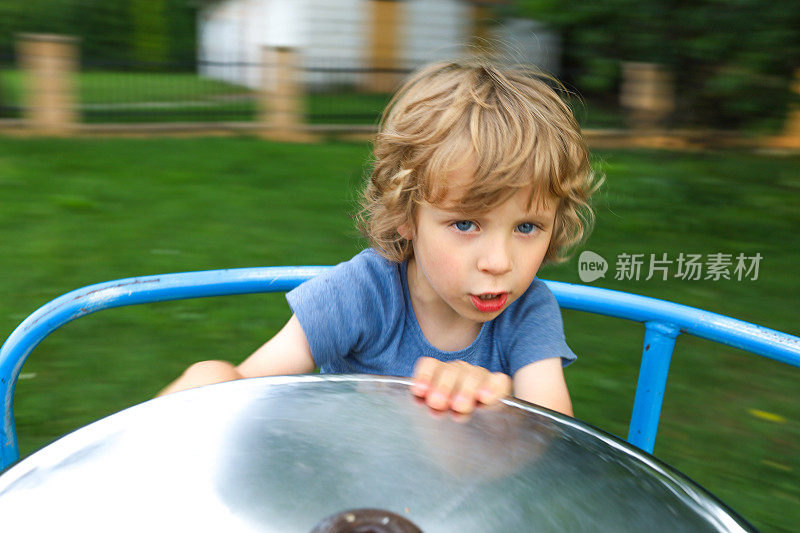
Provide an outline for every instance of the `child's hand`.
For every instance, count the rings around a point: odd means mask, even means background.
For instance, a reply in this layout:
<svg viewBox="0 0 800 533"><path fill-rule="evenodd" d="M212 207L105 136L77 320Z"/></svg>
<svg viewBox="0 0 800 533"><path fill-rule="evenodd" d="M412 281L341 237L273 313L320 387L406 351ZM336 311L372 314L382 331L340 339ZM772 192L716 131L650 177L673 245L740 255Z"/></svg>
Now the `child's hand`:
<svg viewBox="0 0 800 533"><path fill-rule="evenodd" d="M469 413L473 411L477 402L487 405L496 402L501 398L510 395L512 390L512 382L508 376L500 372L492 373L481 367L475 366L463 361L443 362L433 358L421 357L415 364L412 391L415 396L425 399L427 405L438 410L452 410L461 413Z"/></svg>

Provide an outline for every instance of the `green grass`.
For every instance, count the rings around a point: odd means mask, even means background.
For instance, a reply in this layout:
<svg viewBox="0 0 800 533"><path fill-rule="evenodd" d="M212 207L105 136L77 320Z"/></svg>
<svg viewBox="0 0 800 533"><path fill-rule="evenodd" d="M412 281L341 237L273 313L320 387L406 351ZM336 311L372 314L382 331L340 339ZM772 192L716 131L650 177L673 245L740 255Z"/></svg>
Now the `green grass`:
<svg viewBox="0 0 800 533"><path fill-rule="evenodd" d="M190 73L82 71L77 77L78 99L82 107L82 121L88 123L116 123L253 121L257 115L256 93L246 87L206 78ZM321 93L308 93L305 103L305 110L310 124L377 124L381 112L391 95L361 93L354 91L340 90ZM592 128L617 128L625 126L618 110L575 101L573 105L576 116L582 126ZM22 106L24 81L21 70L0 68L0 96L4 105L14 107Z"/></svg>
<svg viewBox="0 0 800 533"><path fill-rule="evenodd" d="M369 148L361 144L281 145L251 139L27 140L0 138L0 338L5 338L24 317L49 300L74 288L105 280L164 272L286 264L332 264L349 258L362 246L349 219ZM597 228L586 247L613 262L619 253L762 253L763 259L757 281L619 281L610 276L593 284L681 302L797 334L800 323L797 230L800 225L800 159L729 153L614 151L594 154L607 176L607 185L599 195ZM26 363L17 390L16 413L22 453L27 455L65 432L150 397L192 362L213 357L239 361L277 330L290 314L282 295L253 295L158 304L105 311L69 324L45 340ZM684 336L677 341L655 454L697 481L765 531L790 531L800 520L800 405L797 401L798 369L706 341ZM639 324L565 311L566 338L580 358L566 373L578 418L625 437L638 369L643 331ZM576 261L543 269L543 278L578 282ZM772 420L755 417L751 409L779 415Z"/></svg>
<svg viewBox="0 0 800 533"><path fill-rule="evenodd" d="M201 77L191 73L166 73L83 71L77 76L78 100L82 106L83 121L90 123L127 123L173 121L253 121L257 114L256 93L246 87ZM305 106L311 123L318 124L352 123L357 124L376 124L381 111L388 100L388 94L367 94L342 91L336 92L308 94ZM4 104L11 107L22 105L24 86L23 73L14 69L2 69L0 73L0 87Z"/></svg>
<svg viewBox="0 0 800 533"><path fill-rule="evenodd" d="M17 106L21 105L23 98L23 81L21 71L13 69L0 65L0 92L0 96L4 105L11 106Z"/></svg>
<svg viewBox="0 0 800 533"><path fill-rule="evenodd" d="M198 76L192 73L165 73L84 71L77 76L79 102L97 104L153 102L179 102L192 99L196 95L212 97L251 95L252 91L237 85ZM13 69L0 70L0 78L5 96L10 103L21 103L24 89L24 76L21 71Z"/></svg>
<svg viewBox="0 0 800 533"><path fill-rule="evenodd" d="M309 122L313 124L378 124L380 115L392 95L378 93L374 94L350 92L333 92L331 93L319 93L309 94L306 101L306 113L309 118ZM352 118L343 118L337 115L347 115Z"/></svg>
<svg viewBox="0 0 800 533"><path fill-rule="evenodd" d="M624 114L620 107L607 102L594 102L576 98L570 99L570 106L577 121L582 128L599 129L621 129L627 127Z"/></svg>

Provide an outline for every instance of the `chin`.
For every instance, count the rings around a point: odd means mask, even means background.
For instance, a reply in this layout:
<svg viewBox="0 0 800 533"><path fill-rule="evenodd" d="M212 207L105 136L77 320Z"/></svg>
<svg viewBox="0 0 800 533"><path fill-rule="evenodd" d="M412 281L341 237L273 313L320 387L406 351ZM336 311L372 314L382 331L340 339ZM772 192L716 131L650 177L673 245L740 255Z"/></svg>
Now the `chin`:
<svg viewBox="0 0 800 533"><path fill-rule="evenodd" d="M473 308L470 318L476 320L477 322L484 323L492 320L498 317L506 308L506 307L498 311L493 312L489 313L485 313L478 311Z"/></svg>

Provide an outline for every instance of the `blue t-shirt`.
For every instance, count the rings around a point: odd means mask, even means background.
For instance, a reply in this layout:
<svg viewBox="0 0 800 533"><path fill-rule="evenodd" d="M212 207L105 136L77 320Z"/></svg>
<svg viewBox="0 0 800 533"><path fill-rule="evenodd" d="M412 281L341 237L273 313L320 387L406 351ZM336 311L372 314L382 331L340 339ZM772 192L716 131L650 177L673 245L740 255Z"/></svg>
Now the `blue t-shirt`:
<svg viewBox="0 0 800 533"><path fill-rule="evenodd" d="M477 337L468 347L457 351L442 351L431 345L423 335L411 305L406 274L407 263L392 263L370 248L316 277L305 282L285 295L306 336L315 362L323 373L360 373L403 376L411 376L416 359L425 355L444 361L462 360L493 372L502 372L512 377L520 369L530 363L547 358L560 357L565 366L577 358L565 342L560 311L555 298L542 281L535 279L525 293L510 305L496 318L483 324Z"/></svg>

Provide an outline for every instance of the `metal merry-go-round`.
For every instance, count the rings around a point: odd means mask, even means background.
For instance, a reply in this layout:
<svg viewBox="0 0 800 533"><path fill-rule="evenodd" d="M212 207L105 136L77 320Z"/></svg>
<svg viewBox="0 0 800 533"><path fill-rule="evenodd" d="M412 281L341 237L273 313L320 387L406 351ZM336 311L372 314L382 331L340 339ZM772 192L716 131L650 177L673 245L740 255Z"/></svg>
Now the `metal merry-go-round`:
<svg viewBox="0 0 800 533"><path fill-rule="evenodd" d="M375 376L292 376L253 379L204 387L145 402L75 431L16 464L18 453L13 411L14 387L26 358L46 336L72 320L106 308L189 298L288 291L330 266L245 268L148 276L106 282L74 290L41 307L18 326L0 349L0 385L3 415L0 454L0 524L15 524L14 531L36 531L76 522L85 532L111 528L164 530L188 526L195 530L268 531L573 531L665 529L672 531L749 531L753 527L700 486L652 456L672 352L679 334L692 334L800 368L800 338L729 317L662 300L606 289L546 280L561 307L641 322L646 327L640 369L627 442L578 421L509 397L497 408L481 408L464 421L434 413L413 400L407 379Z"/></svg>

